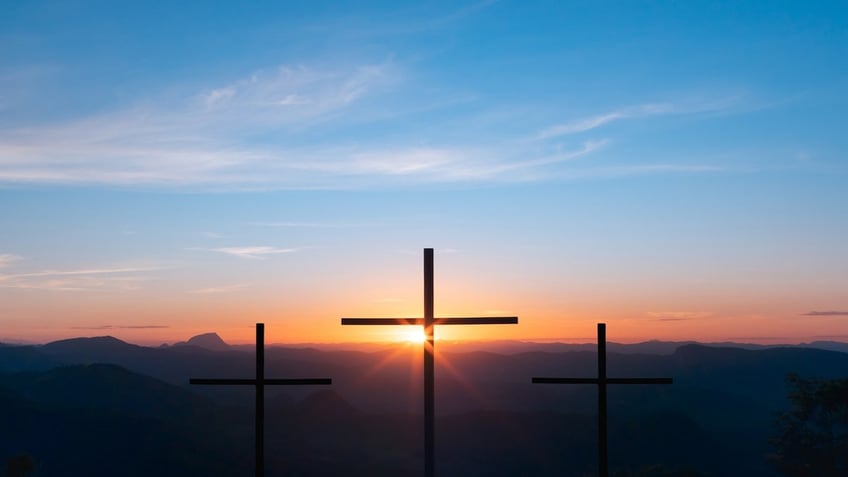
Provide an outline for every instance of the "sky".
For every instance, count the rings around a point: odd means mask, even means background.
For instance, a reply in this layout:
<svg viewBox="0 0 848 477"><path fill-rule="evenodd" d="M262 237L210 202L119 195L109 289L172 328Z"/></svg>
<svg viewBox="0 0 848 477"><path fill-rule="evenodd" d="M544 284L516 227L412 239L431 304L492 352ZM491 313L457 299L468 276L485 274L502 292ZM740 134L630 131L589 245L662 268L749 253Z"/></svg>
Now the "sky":
<svg viewBox="0 0 848 477"><path fill-rule="evenodd" d="M596 322L607 322L610 341L681 340L761 342L848 341L848 120L848 7L842 2L589 2L489 1L475 2L122 2L75 0L5 0L0 7L0 342L42 342L67 337L109 335L140 344L171 343L214 330L230 343L251 342L255 322L265 322L269 343L390 341L404 335L396 327L341 327L340 316L418 316L422 315L422 248L435 248L435 314L445 316L518 315L519 325L437 328L437 338L592 342Z"/></svg>

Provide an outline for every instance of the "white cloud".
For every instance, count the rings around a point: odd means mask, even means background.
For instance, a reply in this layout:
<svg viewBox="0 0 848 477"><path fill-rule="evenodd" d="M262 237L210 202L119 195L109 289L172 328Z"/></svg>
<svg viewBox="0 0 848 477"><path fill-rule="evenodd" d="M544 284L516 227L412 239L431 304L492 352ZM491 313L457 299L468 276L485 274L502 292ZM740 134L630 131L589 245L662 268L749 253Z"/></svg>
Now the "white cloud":
<svg viewBox="0 0 848 477"><path fill-rule="evenodd" d="M401 180L420 182L501 181L531 180L541 178L545 168L576 159L596 151L608 144L607 140L585 142L575 149L566 151L557 150L531 159L524 159L520 148L513 146L498 148L445 148L425 147L386 149L349 153L341 159L318 161L303 168L322 172L334 176L370 178L375 181L389 177Z"/></svg>
<svg viewBox="0 0 848 477"><path fill-rule="evenodd" d="M659 321L681 321L707 318L715 316L715 313L707 311L654 311L646 313L648 316Z"/></svg>
<svg viewBox="0 0 848 477"><path fill-rule="evenodd" d="M558 136L577 133L587 131L601 126L615 120L627 117L623 112L612 112L603 115L575 120L565 123L552 126L541 131L537 136L538 139L545 139Z"/></svg>
<svg viewBox="0 0 848 477"><path fill-rule="evenodd" d="M209 89L184 100L146 101L145 105L57 124L0 130L0 182L22 183L188 184L269 184L275 187L297 187L316 180L298 173L302 165L314 161L314 149L283 146L280 139L259 145L253 138L265 134L274 137L295 136L329 121L338 124L352 119L342 113L374 95L395 81L399 73L392 63L332 69L322 69L299 66L259 72L231 84Z"/></svg>
<svg viewBox="0 0 848 477"><path fill-rule="evenodd" d="M300 249L294 248L278 248L267 246L246 246L242 247L228 247L216 248L194 249L227 254L241 258L252 259L262 259L269 255L292 253L296 252Z"/></svg>
<svg viewBox="0 0 848 477"><path fill-rule="evenodd" d="M230 87L223 88L215 89L204 95L204 101L207 107L211 108L221 103L225 102L234 96L235 92L235 89Z"/></svg>
<svg viewBox="0 0 848 477"><path fill-rule="evenodd" d="M94 290L115 291L128 291L140 288L139 283L151 278L144 273L163 269L160 267L115 267L113 268L97 268L70 270L49 270L11 274L0 274L0 288L38 289L60 291L90 291Z"/></svg>
<svg viewBox="0 0 848 477"><path fill-rule="evenodd" d="M145 272L161 269L157 267L123 267L121 268L109 268L87 269L59 271L57 270L50 270L10 275L0 275L0 279L9 277L18 278L43 277L48 276L69 276L90 275L113 274L121 274L135 272Z"/></svg>
<svg viewBox="0 0 848 477"><path fill-rule="evenodd" d="M21 259L21 257L16 255L10 254L0 254L0 269L8 266L12 263Z"/></svg>
<svg viewBox="0 0 848 477"><path fill-rule="evenodd" d="M380 63L327 67L296 65L259 71L240 79L196 90L181 99L145 99L143 105L50 125L0 130L0 183L145 185L229 189L296 189L381 187L436 182L505 182L543 180L564 175L565 163L596 152L612 142L606 138L588 138L555 146L548 140L593 131L617 120L666 114L685 114L727 108L730 101L665 103L646 103L542 128L531 141L486 133L472 134L453 141L433 140L430 133L406 130L398 136L374 134L374 124L387 125L391 131L404 114L434 114L442 108L445 96L418 98L419 86L407 81L409 75L393 61ZM462 124L464 117L450 119L450 124Z"/></svg>
<svg viewBox="0 0 848 477"><path fill-rule="evenodd" d="M276 103L279 105L285 106L292 105L301 105L310 104L311 102L310 100L295 94L290 94L281 100Z"/></svg>
<svg viewBox="0 0 848 477"><path fill-rule="evenodd" d="M616 121L627 119L634 119L652 116L679 114L693 114L725 110L736 103L736 97L729 97L716 100L690 100L679 103L649 103L623 108L598 115L575 119L564 123L549 126L538 133L534 138L541 140L586 132Z"/></svg>
<svg viewBox="0 0 848 477"><path fill-rule="evenodd" d="M380 224L376 222L308 222L286 221L269 221L267 222L252 222L247 225L262 227L285 228L355 228L379 226Z"/></svg>
<svg viewBox="0 0 848 477"><path fill-rule="evenodd" d="M205 295L212 294L217 294L234 292L245 288L249 285L245 284L236 284L232 285L228 285L216 287L211 287L199 289L190 290L189 293L196 294L201 294Z"/></svg>
<svg viewBox="0 0 848 477"><path fill-rule="evenodd" d="M70 327L70 329L81 330L99 330L122 329L166 329L171 327L169 325L149 324L144 324L140 325L99 325L77 326Z"/></svg>
<svg viewBox="0 0 848 477"><path fill-rule="evenodd" d="M254 222L249 224L254 226L269 227L297 228L327 227L335 227L331 224L326 224L307 222Z"/></svg>

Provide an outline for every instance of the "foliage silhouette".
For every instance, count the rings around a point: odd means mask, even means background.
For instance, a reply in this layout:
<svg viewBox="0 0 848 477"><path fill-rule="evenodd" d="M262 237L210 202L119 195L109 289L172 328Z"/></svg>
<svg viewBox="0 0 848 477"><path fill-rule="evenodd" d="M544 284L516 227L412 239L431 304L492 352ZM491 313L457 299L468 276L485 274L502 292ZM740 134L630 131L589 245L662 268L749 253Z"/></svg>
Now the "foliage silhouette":
<svg viewBox="0 0 848 477"><path fill-rule="evenodd" d="M617 471L612 474L612 477L705 477L705 474L699 472L694 470L687 470L673 469L663 465L654 465L642 468L636 471Z"/></svg>
<svg viewBox="0 0 848 477"><path fill-rule="evenodd" d="M14 456L7 461L5 473L6 477L25 477L31 474L35 469L35 461L30 455L26 454Z"/></svg>
<svg viewBox="0 0 848 477"><path fill-rule="evenodd" d="M781 414L778 419L780 430L778 435L771 440L776 452L771 457L772 462L781 473L793 477L835 477L848 475L848 379L823 380L819 379L804 379L796 374L789 374L786 379L788 388L788 398L793 406L790 410Z"/></svg>

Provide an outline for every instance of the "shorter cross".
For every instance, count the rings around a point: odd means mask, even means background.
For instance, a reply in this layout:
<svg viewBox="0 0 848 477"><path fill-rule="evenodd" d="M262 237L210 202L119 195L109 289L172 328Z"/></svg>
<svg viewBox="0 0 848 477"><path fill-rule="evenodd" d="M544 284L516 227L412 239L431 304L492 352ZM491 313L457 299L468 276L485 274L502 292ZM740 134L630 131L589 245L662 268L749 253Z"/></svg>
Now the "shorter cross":
<svg viewBox="0 0 848 477"><path fill-rule="evenodd" d="M328 385L332 383L330 378L305 378L287 379L265 378L264 367L264 323L256 323L256 375L254 379L226 378L190 378L190 384L203 385L252 385L256 387L255 422L255 477L262 477L264 473L264 386L269 385Z"/></svg>
<svg viewBox="0 0 848 477"><path fill-rule="evenodd" d="M598 365L598 378L565 378L533 377L531 382L542 384L598 384L598 417L599 477L608 477L608 456L607 433L607 384L672 384L672 378L608 378L606 371L606 323L597 323Z"/></svg>

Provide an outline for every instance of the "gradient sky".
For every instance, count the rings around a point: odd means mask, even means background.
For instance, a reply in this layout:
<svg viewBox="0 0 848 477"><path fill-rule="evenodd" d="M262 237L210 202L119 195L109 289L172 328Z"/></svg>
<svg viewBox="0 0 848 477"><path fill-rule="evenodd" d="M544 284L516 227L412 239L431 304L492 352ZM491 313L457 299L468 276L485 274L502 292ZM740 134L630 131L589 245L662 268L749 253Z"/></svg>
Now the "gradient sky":
<svg viewBox="0 0 848 477"><path fill-rule="evenodd" d="M518 314L519 326L442 328L439 337L592 341L597 320L610 323L609 339L622 342L653 339L794 342L822 339L848 340L848 39L848 9L844 2L370 2L146 2L5 0L0 7L0 340L33 341L108 334L139 343L173 342L213 329L230 342L250 342L254 321L266 321L269 342L326 342L392 339L394 330L340 327L339 316L420 316L422 247L436 248L436 314L445 315Z"/></svg>

